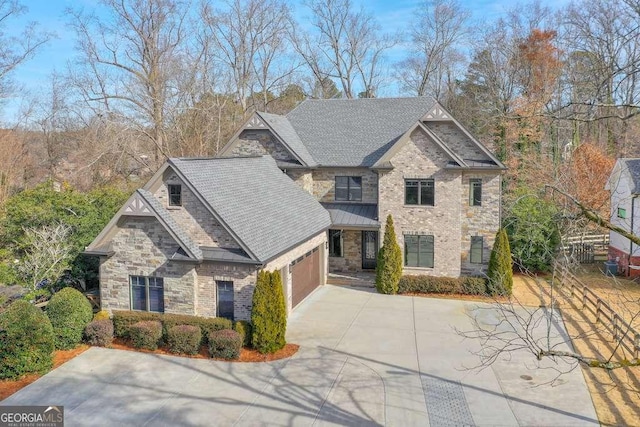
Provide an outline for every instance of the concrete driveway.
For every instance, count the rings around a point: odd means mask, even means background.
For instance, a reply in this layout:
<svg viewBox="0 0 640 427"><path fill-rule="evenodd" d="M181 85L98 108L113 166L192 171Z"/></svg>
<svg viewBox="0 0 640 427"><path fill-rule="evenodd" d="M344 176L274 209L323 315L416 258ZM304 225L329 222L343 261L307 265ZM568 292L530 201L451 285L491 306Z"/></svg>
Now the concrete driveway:
<svg viewBox="0 0 640 427"><path fill-rule="evenodd" d="M479 304L461 301L378 295L367 289L326 285L317 291L298 308L289 320L288 341L301 344L301 350L289 360L261 364L227 363L96 348L91 349L3 401L2 405L64 405L66 425L244 425L361 425L420 426L502 425L561 426L597 424L596 415L580 369L574 369L551 385L547 383L558 375L556 370L534 367L531 354L518 352L482 371L464 369L478 364L478 357L469 352L480 348L478 341L462 339L452 328L470 329L470 322L466 314Z"/></svg>

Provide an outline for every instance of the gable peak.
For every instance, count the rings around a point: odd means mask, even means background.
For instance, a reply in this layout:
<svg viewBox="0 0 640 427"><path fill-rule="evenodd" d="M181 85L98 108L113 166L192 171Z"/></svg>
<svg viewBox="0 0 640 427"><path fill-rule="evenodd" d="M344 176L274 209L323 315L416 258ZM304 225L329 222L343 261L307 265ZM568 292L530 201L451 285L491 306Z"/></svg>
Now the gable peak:
<svg viewBox="0 0 640 427"><path fill-rule="evenodd" d="M256 114L254 114L249 120L244 128L249 129L267 129L267 126L263 120Z"/></svg>
<svg viewBox="0 0 640 427"><path fill-rule="evenodd" d="M154 216L151 210L146 203L139 194L136 193L130 200L124 208L123 213L128 215L143 216Z"/></svg>
<svg viewBox="0 0 640 427"><path fill-rule="evenodd" d="M447 111L438 104L436 104L423 118L422 120L425 121L451 120L452 118Z"/></svg>

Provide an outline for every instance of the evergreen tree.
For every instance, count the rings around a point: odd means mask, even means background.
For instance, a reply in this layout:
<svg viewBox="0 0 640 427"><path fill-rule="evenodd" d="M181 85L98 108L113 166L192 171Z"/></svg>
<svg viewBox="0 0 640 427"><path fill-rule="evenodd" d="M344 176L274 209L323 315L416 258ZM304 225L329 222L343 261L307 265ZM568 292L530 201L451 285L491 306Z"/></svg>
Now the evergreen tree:
<svg viewBox="0 0 640 427"><path fill-rule="evenodd" d="M383 244L378 254L376 273L376 288L379 293L390 294L396 294L398 290L398 284L402 275L402 252L400 247L397 242L392 216L388 215L386 222Z"/></svg>
<svg viewBox="0 0 640 427"><path fill-rule="evenodd" d="M285 344L286 322L286 309L282 287L281 277L279 272L259 271L256 286L254 291L251 318L253 330L252 342L253 348L257 349L260 353L272 353L283 348Z"/></svg>
<svg viewBox="0 0 640 427"><path fill-rule="evenodd" d="M487 289L491 295L512 295L513 280L511 252L508 237L505 229L503 228L498 231L491 254L487 273L488 277Z"/></svg>

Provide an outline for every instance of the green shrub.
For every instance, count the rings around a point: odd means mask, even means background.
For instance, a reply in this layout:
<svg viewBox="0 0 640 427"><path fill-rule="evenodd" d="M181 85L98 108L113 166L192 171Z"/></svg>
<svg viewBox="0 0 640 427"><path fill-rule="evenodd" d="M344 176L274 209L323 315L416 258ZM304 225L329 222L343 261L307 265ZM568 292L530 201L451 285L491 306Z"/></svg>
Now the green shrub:
<svg viewBox="0 0 640 427"><path fill-rule="evenodd" d="M107 320L111 318L111 317L108 311L104 310L100 310L93 316L93 320Z"/></svg>
<svg viewBox="0 0 640 427"><path fill-rule="evenodd" d="M286 308L282 288L282 284L279 272L259 271L256 286L254 291L251 318L252 330L252 346L261 353L272 353L277 351L284 347L286 343L285 339L286 327Z"/></svg>
<svg viewBox="0 0 640 427"><path fill-rule="evenodd" d="M457 278L443 277L439 277L424 275L404 275L399 282L399 293L430 293L453 294L484 295L487 293L486 288L485 279L474 277L463 277Z"/></svg>
<svg viewBox="0 0 640 427"><path fill-rule="evenodd" d="M209 350L211 357L218 357L228 359L237 359L240 355L242 344L242 339L239 333L233 330L228 330L212 331L208 337L209 345Z"/></svg>
<svg viewBox="0 0 640 427"><path fill-rule="evenodd" d="M50 320L54 330L54 335L55 345L57 349L70 349L76 347L82 340L84 330L87 325L93 318L93 312L91 304L83 294L75 289L68 287L63 289L54 295L49 302L46 308L46 313Z"/></svg>
<svg viewBox="0 0 640 427"><path fill-rule="evenodd" d="M511 295L513 284L512 261L509 241L505 229L500 229L497 234L491 254L487 273L488 279L487 287L490 295Z"/></svg>
<svg viewBox="0 0 640 427"><path fill-rule="evenodd" d="M40 309L25 301L19 300L9 306L4 312L0 313L0 379L16 379L25 374L32 373L46 373L53 365L54 335L52 326L48 318Z"/></svg>
<svg viewBox="0 0 640 427"><path fill-rule="evenodd" d="M387 215L383 244L378 253L376 269L376 288L379 293L388 294L396 294L398 291L398 286L402 273L402 251L397 241L392 215Z"/></svg>
<svg viewBox="0 0 640 427"><path fill-rule="evenodd" d="M179 325L171 327L167 331L167 345L169 346L169 350L173 353L182 354L197 354L200 348L202 339L201 336L201 331L200 327L191 325Z"/></svg>
<svg viewBox="0 0 640 427"><path fill-rule="evenodd" d="M234 323L234 330L239 333L243 340L243 346L248 348L251 347L252 339L252 327L250 323L243 320L239 320Z"/></svg>
<svg viewBox="0 0 640 427"><path fill-rule="evenodd" d="M156 350L162 337L162 325L159 321L151 320L147 321L141 321L136 323L129 328L129 336L134 347L151 350Z"/></svg>
<svg viewBox="0 0 640 427"><path fill-rule="evenodd" d="M232 329L233 324L231 320L223 318L208 318L196 316L137 311L123 311L113 310L113 317L115 336L125 338L129 338L129 328L134 324L140 321L146 321L151 320L160 321L163 326L163 335L166 340L167 336L167 331L173 327L179 325L190 325L199 327L202 333L201 344L206 345L208 341L208 334L215 330Z"/></svg>
<svg viewBox="0 0 640 427"><path fill-rule="evenodd" d="M108 347L111 345L114 337L114 329L113 322L109 319L92 320L86 327L84 332L85 340L88 344L93 346Z"/></svg>

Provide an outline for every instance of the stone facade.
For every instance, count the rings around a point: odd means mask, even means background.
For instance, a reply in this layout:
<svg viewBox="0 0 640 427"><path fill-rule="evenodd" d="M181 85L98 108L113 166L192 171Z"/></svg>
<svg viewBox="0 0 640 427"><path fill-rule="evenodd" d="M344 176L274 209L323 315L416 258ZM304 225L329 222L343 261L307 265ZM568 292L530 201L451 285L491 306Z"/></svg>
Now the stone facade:
<svg viewBox="0 0 640 427"><path fill-rule="evenodd" d="M287 169L286 174L297 184L306 191L314 195L313 186L314 188L313 175L310 170L300 169Z"/></svg>
<svg viewBox="0 0 640 427"><path fill-rule="evenodd" d="M338 273L343 272L357 272L362 271L362 230L343 230L343 257L329 257L329 271Z"/></svg>
<svg viewBox="0 0 640 427"><path fill-rule="evenodd" d="M267 130L246 130L241 133L232 150L228 156L233 157L256 155L262 155L269 154L277 160L283 161L296 162L295 157Z"/></svg>
<svg viewBox="0 0 640 427"><path fill-rule="evenodd" d="M217 286L216 281L232 281L234 290L234 320L245 320L249 321L251 317L252 300L257 276L257 269L253 266L248 265L228 264L213 262L205 262L196 268L197 280L197 287L196 298L194 302L196 309L196 314L207 317L217 317Z"/></svg>
<svg viewBox="0 0 640 427"><path fill-rule="evenodd" d="M194 304L196 280L195 265L191 263L169 260L179 246L160 223L153 217L129 217L123 216L120 221L111 241L111 245L114 255L108 258L101 258L100 271L100 286L101 308L107 310L131 310L130 283L130 276L162 277L164 284L164 307L166 313L196 314Z"/></svg>
<svg viewBox="0 0 640 427"><path fill-rule="evenodd" d="M455 153L460 157L464 159L485 160L490 158L475 144L470 139L454 122L448 121L439 122L435 121L429 121L424 124L431 130Z"/></svg>
<svg viewBox="0 0 640 427"><path fill-rule="evenodd" d="M335 197L335 176L358 176L362 177L362 200L352 202L355 203L377 203L378 199L378 177L375 172L367 168L323 168L313 170L313 194L319 202L336 202Z"/></svg>
<svg viewBox="0 0 640 427"><path fill-rule="evenodd" d="M284 254L269 262L264 268L265 270L272 271L280 270L282 278L284 295L288 314L292 309L292 276L290 268L290 264L296 259L317 247L320 247L320 258L323 262L320 269L321 278L320 285L326 284L327 275L326 250L327 234L323 232L296 247L292 250Z"/></svg>
<svg viewBox="0 0 640 427"><path fill-rule="evenodd" d="M197 245L204 246L230 248L240 248L238 242L215 220L210 212L187 186L168 168L162 183L154 193L154 195L188 234ZM168 184L174 184L181 185L182 202L182 206L169 206L168 199Z"/></svg>

